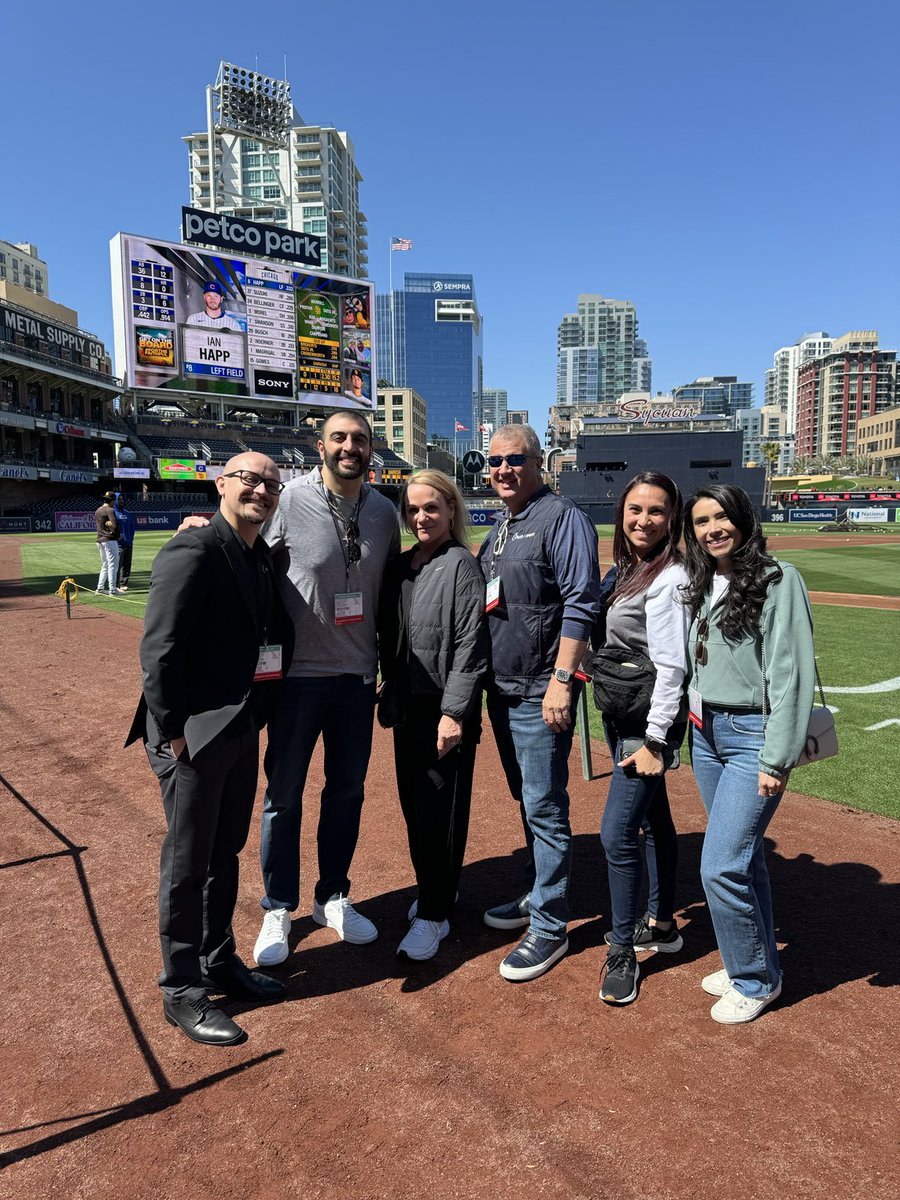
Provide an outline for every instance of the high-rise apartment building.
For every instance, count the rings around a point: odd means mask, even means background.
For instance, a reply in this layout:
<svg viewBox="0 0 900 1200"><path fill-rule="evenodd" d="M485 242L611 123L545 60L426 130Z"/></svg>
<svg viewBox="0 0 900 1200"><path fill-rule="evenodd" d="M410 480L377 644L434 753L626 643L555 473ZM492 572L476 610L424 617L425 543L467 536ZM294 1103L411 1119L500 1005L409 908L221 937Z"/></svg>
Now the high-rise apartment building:
<svg viewBox="0 0 900 1200"><path fill-rule="evenodd" d="M675 401L680 404L699 404L702 414L718 416L732 416L740 409L747 409L753 407L753 383L738 381L736 376L715 376L713 377L700 377L691 383L674 388L672 394Z"/></svg>
<svg viewBox="0 0 900 1200"><path fill-rule="evenodd" d="M190 205L197 208L275 224L319 236L322 240L322 270L365 279L368 265L367 220L359 205L359 187L362 177L356 165L355 150L348 133L327 125L306 124L292 105L289 83L222 61L215 84L207 87L207 129L182 138L188 145ZM210 162L210 142L214 147L214 159Z"/></svg>
<svg viewBox="0 0 900 1200"><path fill-rule="evenodd" d="M482 393L482 424L494 430L507 422L508 404L508 393L507 389L483 388Z"/></svg>
<svg viewBox="0 0 900 1200"><path fill-rule="evenodd" d="M652 362L649 356L646 340L641 338L635 338L635 356L632 362L632 378L630 390L637 392L652 392Z"/></svg>
<svg viewBox="0 0 900 1200"><path fill-rule="evenodd" d="M793 346L783 347L775 352L773 366L766 371L764 403L766 407L777 407L785 414L786 420L785 434L795 434L797 421L797 388L799 367L808 361L826 354L832 349L833 339L823 331L803 335Z"/></svg>
<svg viewBox="0 0 900 1200"><path fill-rule="evenodd" d="M636 338L646 358L646 343L637 338L638 323L636 311L632 302L611 299L595 294L581 294L578 299L578 312L564 315L558 329L557 405L616 403L621 394L632 389Z"/></svg>
<svg viewBox="0 0 900 1200"><path fill-rule="evenodd" d="M428 441L448 440L461 451L480 442L478 426L483 423L483 329L472 275L405 273L403 289L376 297L377 374L389 385L414 388L427 403Z"/></svg>
<svg viewBox="0 0 900 1200"><path fill-rule="evenodd" d="M833 341L830 351L803 364L798 370L796 449L797 457L854 453L857 447L857 427L863 418L874 416L896 404L897 388L897 352L879 349L877 330L849 332Z"/></svg>

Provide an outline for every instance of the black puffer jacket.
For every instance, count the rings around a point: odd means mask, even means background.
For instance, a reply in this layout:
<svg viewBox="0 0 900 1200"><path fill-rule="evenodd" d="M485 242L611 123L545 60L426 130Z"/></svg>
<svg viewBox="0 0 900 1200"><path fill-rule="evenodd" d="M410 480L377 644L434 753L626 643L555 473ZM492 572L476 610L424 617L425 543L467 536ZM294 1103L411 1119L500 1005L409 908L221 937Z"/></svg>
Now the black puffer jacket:
<svg viewBox="0 0 900 1200"><path fill-rule="evenodd" d="M415 547L390 561L386 569L379 608L379 646L383 679L395 679L404 695L441 694L441 712L460 721L480 704L480 692L488 667L488 639L485 621L485 585L479 565L468 548L452 540L440 547L421 569L415 581L410 613L402 612L402 581L407 572Z"/></svg>

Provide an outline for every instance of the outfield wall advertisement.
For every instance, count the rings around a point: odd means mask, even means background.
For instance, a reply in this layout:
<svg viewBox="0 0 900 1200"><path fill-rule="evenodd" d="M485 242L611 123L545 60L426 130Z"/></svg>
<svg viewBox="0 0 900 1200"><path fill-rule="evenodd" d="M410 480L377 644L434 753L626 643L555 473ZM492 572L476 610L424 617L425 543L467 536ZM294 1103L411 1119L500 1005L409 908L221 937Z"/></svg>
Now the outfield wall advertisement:
<svg viewBox="0 0 900 1200"><path fill-rule="evenodd" d="M152 392L228 396L337 408L374 409L374 284L310 271L295 264L257 260L119 233L111 242L111 255L117 372L129 387Z"/></svg>

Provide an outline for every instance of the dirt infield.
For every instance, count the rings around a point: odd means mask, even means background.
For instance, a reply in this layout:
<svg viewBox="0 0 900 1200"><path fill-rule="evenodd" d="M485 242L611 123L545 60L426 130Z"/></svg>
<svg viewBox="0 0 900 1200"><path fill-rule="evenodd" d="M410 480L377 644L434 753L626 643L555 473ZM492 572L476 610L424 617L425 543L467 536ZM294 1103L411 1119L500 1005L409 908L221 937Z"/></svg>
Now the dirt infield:
<svg viewBox="0 0 900 1200"><path fill-rule="evenodd" d="M163 821L158 791L139 747L120 750L139 687L138 623L100 606L77 606L70 622L59 600L27 594L18 583L18 546L0 541L0 675L2 690L0 926L4 948L0 1197L18 1200L181 1200L513 1198L815 1197L836 1186L844 1196L885 1200L896 1195L900 992L900 823L791 794L771 828L771 865L785 977L784 997L756 1023L732 1029L713 1024L699 978L719 965L698 876L702 813L688 769L671 778L681 849L682 954L644 963L639 1000L622 1011L597 1001L598 969L610 909L598 831L609 761L595 744L595 780L583 782L573 753L572 810L575 841L570 954L542 980L514 986L498 977L497 963L513 938L484 927L481 910L518 893L521 831L488 733L477 766L470 844L452 933L432 963L401 967L395 955L413 890L385 734L378 730L352 892L381 930L379 941L361 948L341 944L309 917L315 848L311 819L303 833L304 900L294 925L295 951L278 973L290 984L287 1001L269 1009L227 1005L251 1033L247 1045L223 1051L193 1045L164 1023L156 984L155 888ZM256 829L245 860L235 927L239 947L248 958L259 924ZM322 770L317 754L308 793L311 817Z"/></svg>

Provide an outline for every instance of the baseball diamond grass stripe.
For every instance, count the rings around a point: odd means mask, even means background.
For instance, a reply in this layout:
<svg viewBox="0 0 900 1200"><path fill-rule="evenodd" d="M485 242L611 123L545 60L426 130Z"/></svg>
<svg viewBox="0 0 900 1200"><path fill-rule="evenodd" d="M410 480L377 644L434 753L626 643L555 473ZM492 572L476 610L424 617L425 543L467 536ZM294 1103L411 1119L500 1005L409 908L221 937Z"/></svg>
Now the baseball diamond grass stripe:
<svg viewBox="0 0 900 1200"><path fill-rule="evenodd" d="M810 591L824 591L896 597L900 595L900 542L892 544L863 546L845 545L820 549L786 550L778 552L778 557L793 564L801 573Z"/></svg>
<svg viewBox="0 0 900 1200"><path fill-rule="evenodd" d="M900 798L896 782L900 775L900 691L828 694L825 699L835 708L840 751L836 758L795 771L790 784L795 790L868 811L900 818ZM867 687L900 675L900 617L896 611L814 605L816 644L823 684L838 687ZM83 589L77 602L143 617L153 557L171 535L165 531L137 535L129 594L112 599L94 596L100 561L93 534L44 535L21 545L22 577L29 589L51 597L64 577L72 576ZM897 546L850 546L839 542L822 551L783 551L783 557L795 563L812 590L867 592L871 594L897 595ZM589 706L592 737L603 739L601 722L591 700ZM63 601L58 602L63 625L65 621Z"/></svg>

